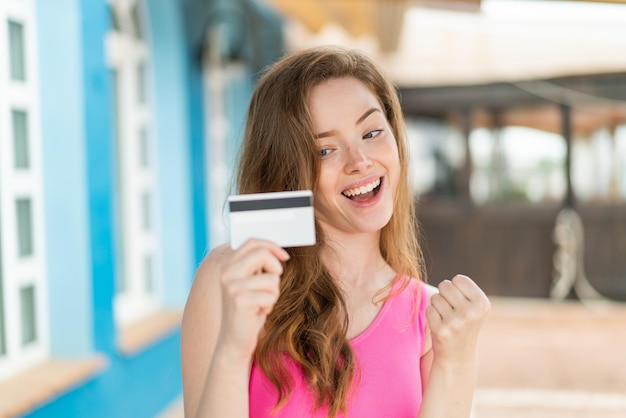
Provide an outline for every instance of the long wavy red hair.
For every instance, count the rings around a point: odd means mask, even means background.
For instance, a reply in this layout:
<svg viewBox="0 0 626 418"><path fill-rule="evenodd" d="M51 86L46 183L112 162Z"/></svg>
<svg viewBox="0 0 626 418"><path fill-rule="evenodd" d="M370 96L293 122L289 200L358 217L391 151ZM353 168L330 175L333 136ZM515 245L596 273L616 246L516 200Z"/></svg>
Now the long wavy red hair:
<svg viewBox="0 0 626 418"><path fill-rule="evenodd" d="M326 80L350 76L364 83L379 99L397 142L401 173L396 195L394 212L389 222L381 231L380 250L386 262L402 277L423 278L423 262L419 244L412 189L409 183L409 158L403 117L397 93L393 85L373 61L360 52L335 48L315 48L291 54L273 65L259 80L249 106L237 177L238 193L250 193L308 189L315 190L320 167L319 155L307 102L311 89ZM291 259L286 263L281 283L281 294L266 322L263 335L258 344L255 360L279 391L279 406L285 402L294 386L284 362L284 354L291 356L300 366L316 397L317 407L326 406L332 418L345 409L350 389L358 371L355 356L346 336L349 320L343 295L335 280L325 268L319 255L325 241L321 229L317 225L318 243L313 247L290 248Z"/></svg>

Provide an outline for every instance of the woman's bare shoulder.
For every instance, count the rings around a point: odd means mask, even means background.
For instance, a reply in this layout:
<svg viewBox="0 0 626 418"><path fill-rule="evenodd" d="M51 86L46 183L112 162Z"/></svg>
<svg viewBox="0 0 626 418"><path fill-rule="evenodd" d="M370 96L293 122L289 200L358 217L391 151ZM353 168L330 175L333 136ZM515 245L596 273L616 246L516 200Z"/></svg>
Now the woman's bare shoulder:
<svg viewBox="0 0 626 418"><path fill-rule="evenodd" d="M201 262L196 271L193 283L188 296L183 319L183 325L190 321L195 322L197 318L206 319L206 314L212 311L215 312L221 302L220 285L220 273L226 258L231 250L227 243L213 249Z"/></svg>
<svg viewBox="0 0 626 418"><path fill-rule="evenodd" d="M183 316L181 332L181 353L182 371L185 405L187 412L195 409L201 397L201 393L214 349L217 341L220 328L221 314L221 299L220 276L222 267L229 254L230 249L228 245L222 245L212 250L203 260L198 267L187 300Z"/></svg>
<svg viewBox="0 0 626 418"><path fill-rule="evenodd" d="M211 280L211 277L206 276L212 276L220 271L225 260L231 251L231 250L228 244L222 244L209 252L203 259L198 268L194 280L194 284L199 281L199 284L206 284L206 280Z"/></svg>

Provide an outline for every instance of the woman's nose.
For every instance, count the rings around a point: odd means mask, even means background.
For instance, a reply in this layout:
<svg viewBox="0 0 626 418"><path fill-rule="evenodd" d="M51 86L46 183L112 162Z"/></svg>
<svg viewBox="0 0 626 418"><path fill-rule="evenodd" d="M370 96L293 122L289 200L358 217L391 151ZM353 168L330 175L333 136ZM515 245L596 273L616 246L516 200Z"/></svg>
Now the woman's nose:
<svg viewBox="0 0 626 418"><path fill-rule="evenodd" d="M356 146L348 148L346 170L349 172L358 172L364 170L372 165L372 161L366 151L361 147Z"/></svg>

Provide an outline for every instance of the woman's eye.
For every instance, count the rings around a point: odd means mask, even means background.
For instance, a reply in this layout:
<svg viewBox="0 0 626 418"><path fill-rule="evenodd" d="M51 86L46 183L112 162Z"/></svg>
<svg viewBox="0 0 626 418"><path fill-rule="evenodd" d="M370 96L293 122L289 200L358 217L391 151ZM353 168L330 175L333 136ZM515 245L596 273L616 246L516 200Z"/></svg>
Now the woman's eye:
<svg viewBox="0 0 626 418"><path fill-rule="evenodd" d="M382 131L382 129L376 129L378 130L373 130L367 133L363 136L363 139L371 139L379 135Z"/></svg>
<svg viewBox="0 0 626 418"><path fill-rule="evenodd" d="M319 155L322 157L324 157L330 154L331 153L331 149L325 148L326 149L322 149L319 151Z"/></svg>

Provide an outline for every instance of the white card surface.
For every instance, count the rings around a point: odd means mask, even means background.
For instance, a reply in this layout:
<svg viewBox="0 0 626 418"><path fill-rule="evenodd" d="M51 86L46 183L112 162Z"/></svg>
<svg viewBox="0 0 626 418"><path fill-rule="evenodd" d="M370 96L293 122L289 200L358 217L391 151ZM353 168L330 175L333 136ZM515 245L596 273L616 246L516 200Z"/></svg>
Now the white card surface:
<svg viewBox="0 0 626 418"><path fill-rule="evenodd" d="M230 244L233 249L238 249L248 238L256 238L268 240L276 243L282 247L313 246L316 241L312 192L308 190L296 191L235 195L228 196L228 201L230 228Z"/></svg>

